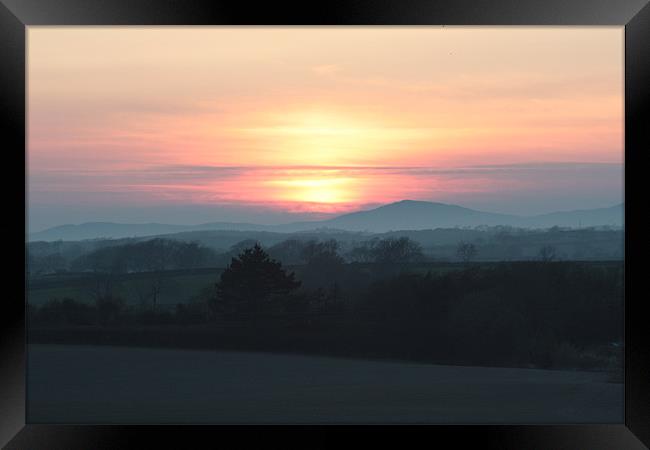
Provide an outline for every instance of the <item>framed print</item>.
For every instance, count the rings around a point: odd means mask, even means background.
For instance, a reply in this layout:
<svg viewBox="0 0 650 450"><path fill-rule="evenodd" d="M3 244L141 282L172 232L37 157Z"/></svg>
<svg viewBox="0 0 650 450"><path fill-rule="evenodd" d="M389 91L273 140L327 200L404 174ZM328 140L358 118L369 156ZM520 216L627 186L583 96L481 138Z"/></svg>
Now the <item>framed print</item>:
<svg viewBox="0 0 650 450"><path fill-rule="evenodd" d="M335 445L353 432L399 445L406 437L453 440L460 446L507 449L642 449L650 445L649 356L641 273L641 158L647 146L650 7L642 1L409 2L340 1L300 5L276 2L255 6L227 1L1 1L2 115L7 173L25 178L4 177L10 211L3 224L11 256L5 281L16 289L4 299L1 442L7 449L192 447L230 437L253 447L285 430L301 444L315 439Z"/></svg>

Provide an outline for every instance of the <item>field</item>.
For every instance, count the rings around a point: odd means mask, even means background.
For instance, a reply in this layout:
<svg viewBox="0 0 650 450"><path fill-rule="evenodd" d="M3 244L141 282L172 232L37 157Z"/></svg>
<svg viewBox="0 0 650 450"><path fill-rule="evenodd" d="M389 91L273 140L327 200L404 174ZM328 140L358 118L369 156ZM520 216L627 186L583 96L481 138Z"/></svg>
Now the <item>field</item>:
<svg viewBox="0 0 650 450"><path fill-rule="evenodd" d="M40 305L50 300L68 297L80 301L90 303L94 301L93 290L96 282L93 274L85 273L72 273L68 274L55 274L29 278L27 302L32 305ZM209 287L218 281L218 277L223 269L194 269L190 270L165 271L158 304L163 307L167 305L171 307L177 304L186 302L204 288ZM147 292L154 280L155 273L133 273L131 274L116 274L113 279L115 294L131 305L137 305L140 299L139 293Z"/></svg>
<svg viewBox="0 0 650 450"><path fill-rule="evenodd" d="M80 346L30 345L28 349L28 422L33 423L398 423L623 423L623 384L608 382L606 374L590 372L446 366L386 361L375 361L266 353L198 351Z"/></svg>

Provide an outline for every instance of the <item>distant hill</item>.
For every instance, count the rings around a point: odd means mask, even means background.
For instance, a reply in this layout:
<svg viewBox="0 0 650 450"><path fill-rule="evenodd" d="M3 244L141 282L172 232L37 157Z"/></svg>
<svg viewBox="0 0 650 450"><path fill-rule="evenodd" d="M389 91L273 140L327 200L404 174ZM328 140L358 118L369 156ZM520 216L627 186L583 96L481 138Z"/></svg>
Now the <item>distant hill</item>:
<svg viewBox="0 0 650 450"><path fill-rule="evenodd" d="M242 223L215 222L198 225L175 225L154 223L136 224L129 224L105 222L89 222L77 225L67 224L32 233L28 236L30 241L80 240L110 238L114 239L160 235L184 232L218 230L236 230L265 231L268 227L261 225Z"/></svg>
<svg viewBox="0 0 650 450"><path fill-rule="evenodd" d="M622 226L624 222L624 204L620 204L611 207L594 209L557 212L527 218L523 220L522 226L536 227L543 228L556 226L578 228L584 227L603 226L613 225L614 226Z"/></svg>
<svg viewBox="0 0 650 450"><path fill-rule="evenodd" d="M576 228L598 226L623 226L623 204L605 208L559 212L528 217L479 211L450 204L420 201L404 200L373 209L346 214L328 220L305 222L297 222L280 225L265 225L245 223L214 222L197 225L174 225L153 223L143 224L126 224L103 222L93 222L76 225L62 225L28 235L30 241L83 240L87 239L139 237L201 231L260 231L282 233L306 232L314 230L336 230L378 233L401 230L423 230L441 228L489 226L499 225L530 228L549 228L555 226Z"/></svg>
<svg viewBox="0 0 650 450"><path fill-rule="evenodd" d="M519 219L517 216L484 212L449 204L420 201L404 200L376 208L371 210L354 212L331 219L312 223L324 227L353 231L385 232L395 230L417 230L439 228L487 225L508 225L513 224Z"/></svg>

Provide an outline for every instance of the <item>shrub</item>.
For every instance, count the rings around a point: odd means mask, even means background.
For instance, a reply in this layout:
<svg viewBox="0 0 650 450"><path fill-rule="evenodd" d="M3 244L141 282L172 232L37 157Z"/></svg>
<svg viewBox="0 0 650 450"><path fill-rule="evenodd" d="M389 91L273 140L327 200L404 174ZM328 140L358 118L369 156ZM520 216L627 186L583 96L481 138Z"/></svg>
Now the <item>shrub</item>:
<svg viewBox="0 0 650 450"><path fill-rule="evenodd" d="M105 325L118 322L119 319L125 307L125 303L123 299L111 296L107 296L105 297L101 297L96 300L96 309L98 321L100 324Z"/></svg>
<svg viewBox="0 0 650 450"><path fill-rule="evenodd" d="M90 305L66 297L61 300L54 299L46 303L39 308L33 308L32 319L37 323L52 325L89 325L94 323L96 318L94 308Z"/></svg>

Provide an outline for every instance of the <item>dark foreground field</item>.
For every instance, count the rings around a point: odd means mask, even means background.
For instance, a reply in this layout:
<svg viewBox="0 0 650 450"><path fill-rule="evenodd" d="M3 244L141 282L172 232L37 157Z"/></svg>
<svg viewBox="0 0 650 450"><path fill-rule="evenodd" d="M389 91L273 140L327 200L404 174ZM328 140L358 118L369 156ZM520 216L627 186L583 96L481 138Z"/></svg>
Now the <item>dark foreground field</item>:
<svg viewBox="0 0 650 450"><path fill-rule="evenodd" d="M60 346L87 345L102 347L136 347L157 349L262 352L345 358L353 358L437 364L496 367L510 367L581 370L603 372L612 380L622 380L621 348L595 348L581 353L568 355L560 354L543 366L534 360L500 359L494 356L495 350L488 347L482 347L483 355L461 348L454 342L429 342L426 348L419 348L408 344L413 338L404 332L395 334L376 329L367 324L351 322L325 327L310 319L301 319L273 324L215 324L180 326L169 325L163 326L108 327L94 326L33 328L28 331L28 343L35 345ZM325 317L325 322L332 320Z"/></svg>
<svg viewBox="0 0 650 450"><path fill-rule="evenodd" d="M623 384L609 383L605 373L449 366L262 353L176 350L81 346L30 345L28 349L28 422L33 423L390 423L619 423L623 421Z"/></svg>

